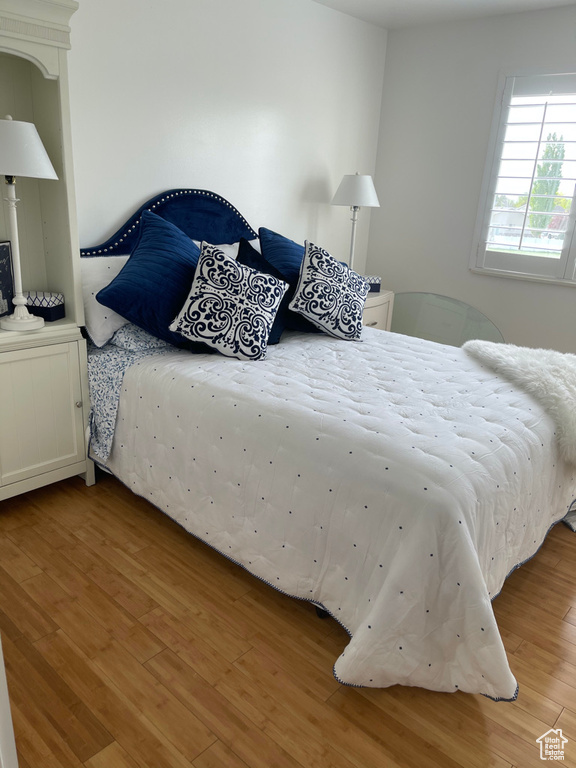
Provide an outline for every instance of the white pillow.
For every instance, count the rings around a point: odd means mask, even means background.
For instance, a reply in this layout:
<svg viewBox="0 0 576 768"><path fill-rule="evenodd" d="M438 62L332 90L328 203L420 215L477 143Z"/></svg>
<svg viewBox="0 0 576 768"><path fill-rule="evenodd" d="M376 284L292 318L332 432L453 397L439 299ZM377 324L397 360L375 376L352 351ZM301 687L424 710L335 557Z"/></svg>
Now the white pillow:
<svg viewBox="0 0 576 768"><path fill-rule="evenodd" d="M96 294L116 277L123 267L128 259L128 255L120 256L96 257L81 257L81 271L86 330L91 340L96 346L101 347L105 345L119 328L129 321L115 312L99 303L96 299Z"/></svg>
<svg viewBox="0 0 576 768"><path fill-rule="evenodd" d="M237 258L240 244L239 241L237 242L226 244L217 244L217 248L230 258L235 259ZM261 253L260 238L256 238L247 242L259 253ZM201 250L202 246L202 242L197 240L192 240Z"/></svg>

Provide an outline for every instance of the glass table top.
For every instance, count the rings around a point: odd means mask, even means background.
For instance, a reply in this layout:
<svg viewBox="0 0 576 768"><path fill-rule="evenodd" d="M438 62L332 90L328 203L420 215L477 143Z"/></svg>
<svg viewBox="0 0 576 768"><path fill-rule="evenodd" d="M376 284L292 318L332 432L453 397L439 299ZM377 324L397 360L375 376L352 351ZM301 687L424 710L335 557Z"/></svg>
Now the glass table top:
<svg viewBox="0 0 576 768"><path fill-rule="evenodd" d="M479 339L497 342L504 342L503 336L493 322L477 309L461 301L437 294L421 292L408 292L395 294L391 330L394 332L426 339L453 346L460 346L468 340Z"/></svg>

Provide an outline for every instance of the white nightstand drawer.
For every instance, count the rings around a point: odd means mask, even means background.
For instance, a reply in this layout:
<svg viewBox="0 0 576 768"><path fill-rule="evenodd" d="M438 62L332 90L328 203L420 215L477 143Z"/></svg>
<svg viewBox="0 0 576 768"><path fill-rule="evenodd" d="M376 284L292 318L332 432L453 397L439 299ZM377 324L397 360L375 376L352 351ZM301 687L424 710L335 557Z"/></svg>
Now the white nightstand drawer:
<svg viewBox="0 0 576 768"><path fill-rule="evenodd" d="M393 291L380 291L382 292L369 294L366 300L363 316L363 324L368 327L372 327L384 330L390 330L392 315L394 295Z"/></svg>

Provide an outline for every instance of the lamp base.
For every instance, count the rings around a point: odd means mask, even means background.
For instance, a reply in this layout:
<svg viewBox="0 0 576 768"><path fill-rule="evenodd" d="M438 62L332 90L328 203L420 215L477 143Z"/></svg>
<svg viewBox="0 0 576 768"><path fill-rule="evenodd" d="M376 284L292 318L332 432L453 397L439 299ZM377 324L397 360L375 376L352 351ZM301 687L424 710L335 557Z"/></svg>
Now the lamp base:
<svg viewBox="0 0 576 768"><path fill-rule="evenodd" d="M0 328L9 331L27 331L38 330L44 326L44 318L32 315L28 315L23 317L17 317L13 314L6 317L0 318Z"/></svg>

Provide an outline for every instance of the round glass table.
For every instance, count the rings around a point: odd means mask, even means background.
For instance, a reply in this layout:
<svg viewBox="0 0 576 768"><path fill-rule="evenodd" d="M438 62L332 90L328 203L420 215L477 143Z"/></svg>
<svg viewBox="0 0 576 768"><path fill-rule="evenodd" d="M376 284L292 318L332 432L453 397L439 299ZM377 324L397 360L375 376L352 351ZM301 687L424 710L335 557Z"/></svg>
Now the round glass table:
<svg viewBox="0 0 576 768"><path fill-rule="evenodd" d="M460 346L468 340L479 339L497 342L504 342L503 336L493 322L477 309L461 301L437 294L421 292L408 292L395 294L391 330L394 332L426 339L453 346Z"/></svg>

